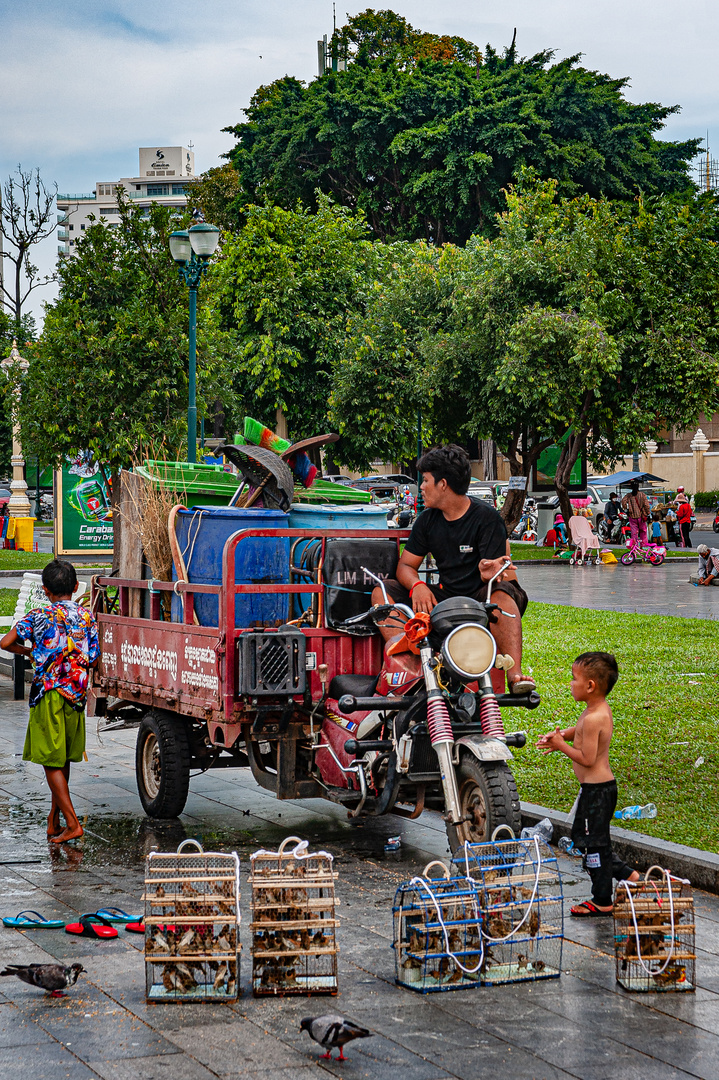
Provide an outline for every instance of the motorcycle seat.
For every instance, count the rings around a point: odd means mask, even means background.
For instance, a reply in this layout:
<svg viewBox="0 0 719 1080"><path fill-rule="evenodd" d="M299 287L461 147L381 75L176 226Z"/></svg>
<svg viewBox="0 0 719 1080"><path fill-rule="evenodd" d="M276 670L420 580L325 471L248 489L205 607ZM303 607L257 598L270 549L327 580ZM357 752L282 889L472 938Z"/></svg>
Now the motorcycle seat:
<svg viewBox="0 0 719 1080"><path fill-rule="evenodd" d="M329 685L329 697L338 700L342 695L350 694L356 697L372 696L376 690L378 676L347 673L334 676Z"/></svg>

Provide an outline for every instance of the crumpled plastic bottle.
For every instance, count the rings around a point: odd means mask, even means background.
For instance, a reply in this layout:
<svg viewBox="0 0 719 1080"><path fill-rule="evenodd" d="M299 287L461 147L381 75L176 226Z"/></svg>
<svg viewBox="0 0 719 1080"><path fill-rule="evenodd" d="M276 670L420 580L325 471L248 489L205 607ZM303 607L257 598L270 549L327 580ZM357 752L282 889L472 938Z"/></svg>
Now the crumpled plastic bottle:
<svg viewBox="0 0 719 1080"><path fill-rule="evenodd" d="M657 808L655 804L649 803L643 806L639 805L633 805L614 812L614 818L620 820L653 819L657 817Z"/></svg>
<svg viewBox="0 0 719 1080"><path fill-rule="evenodd" d="M578 858L582 858L582 852L576 848L571 838L566 836L564 836L559 839L557 846L562 853Z"/></svg>
<svg viewBox="0 0 719 1080"><path fill-rule="evenodd" d="M523 828L520 835L521 839L533 838L535 836L544 841L550 843L552 839L554 830L550 818L544 818L535 825L530 827Z"/></svg>

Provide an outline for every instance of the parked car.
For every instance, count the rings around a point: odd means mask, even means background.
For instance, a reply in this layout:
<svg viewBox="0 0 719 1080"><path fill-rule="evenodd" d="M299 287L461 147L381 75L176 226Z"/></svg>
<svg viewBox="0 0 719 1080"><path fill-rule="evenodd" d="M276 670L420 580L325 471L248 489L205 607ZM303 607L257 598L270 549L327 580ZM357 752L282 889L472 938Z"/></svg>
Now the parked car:
<svg viewBox="0 0 719 1080"><path fill-rule="evenodd" d="M395 485L401 487L408 486L413 494L417 495L418 489L417 482L409 476L405 474L376 474L361 477L352 482L352 486L365 490L369 490L373 487L379 485Z"/></svg>
<svg viewBox="0 0 719 1080"><path fill-rule="evenodd" d="M346 486L351 486L353 482L351 478L347 476L339 474L323 474L320 479Z"/></svg>
<svg viewBox="0 0 719 1080"><path fill-rule="evenodd" d="M11 492L8 488L0 487L0 514L6 514L6 508L11 496Z"/></svg>
<svg viewBox="0 0 719 1080"><path fill-rule="evenodd" d="M467 494L472 498L484 501L493 507L496 507L495 487L491 482L472 479Z"/></svg>

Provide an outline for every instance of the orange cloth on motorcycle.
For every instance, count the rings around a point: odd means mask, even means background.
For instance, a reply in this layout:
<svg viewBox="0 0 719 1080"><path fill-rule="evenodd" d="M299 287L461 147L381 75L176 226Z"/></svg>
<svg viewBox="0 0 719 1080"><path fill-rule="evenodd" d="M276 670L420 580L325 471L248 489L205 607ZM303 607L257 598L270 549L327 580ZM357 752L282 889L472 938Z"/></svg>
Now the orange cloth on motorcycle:
<svg viewBox="0 0 719 1080"><path fill-rule="evenodd" d="M628 514L630 518L648 520L650 516L650 510L648 501L646 495L640 491L635 494L631 492L624 496L621 503L622 507Z"/></svg>
<svg viewBox="0 0 719 1080"><path fill-rule="evenodd" d="M505 556L507 549L507 531L501 516L487 504L470 498L470 506L460 519L448 521L440 509L424 509L415 522L405 548L407 553L423 558L431 552L436 562L442 589L442 598L457 596L477 596L482 588L487 589L478 569L481 559L497 559Z"/></svg>

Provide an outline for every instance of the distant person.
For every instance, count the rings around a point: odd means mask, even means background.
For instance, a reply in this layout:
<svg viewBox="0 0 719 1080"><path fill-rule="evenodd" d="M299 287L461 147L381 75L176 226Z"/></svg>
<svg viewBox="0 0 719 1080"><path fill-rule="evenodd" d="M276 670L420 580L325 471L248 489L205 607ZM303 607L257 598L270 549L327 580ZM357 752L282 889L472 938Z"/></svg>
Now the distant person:
<svg viewBox="0 0 719 1080"><path fill-rule="evenodd" d="M699 557L699 579L698 584L707 586L712 584L716 579L719 574L719 549L710 547L704 544L699 544L697 550Z"/></svg>
<svg viewBox="0 0 719 1080"><path fill-rule="evenodd" d="M0 648L19 655L31 657L35 666L29 701L30 713L22 759L42 765L52 794L51 810L47 820L47 838L56 845L82 836L83 832L69 793L70 763L83 761L85 746L85 704L89 679L89 669L95 666L100 654L97 624L91 613L71 599L78 586L75 569L69 562L56 559L46 565L42 574L43 589L51 605L33 609L0 640ZM65 828L61 827L60 814L65 818ZM24 641L32 642L28 649Z"/></svg>
<svg viewBox="0 0 719 1080"><path fill-rule="evenodd" d="M618 496L616 492L611 492L608 501L605 505L604 513L609 522L611 528L618 517L620 509L618 500Z"/></svg>
<svg viewBox="0 0 719 1080"><path fill-rule="evenodd" d="M572 667L570 690L575 701L584 703L586 707L574 727L562 731L558 728L540 737L537 745L544 753L561 752L572 760L574 771L581 786L571 833L572 841L583 854L583 864L592 881L592 898L570 908L571 915L577 917L594 917L611 916L613 909L612 890L613 880L639 881L639 874L615 855L611 848L610 825L617 802L617 784L609 763L609 749L613 732L613 716L606 699L618 679L618 667L614 655L604 652L586 652L577 657Z"/></svg>
<svg viewBox="0 0 719 1080"><path fill-rule="evenodd" d="M648 544L647 525L650 515L649 503L645 494L639 491L639 480L633 480L630 485L630 491L623 497L621 505L628 516L632 543Z"/></svg>
<svg viewBox="0 0 719 1080"><path fill-rule="evenodd" d="M660 545L662 540L661 533L661 523L658 517L653 517L651 525L651 535L652 543L656 545Z"/></svg>
<svg viewBox="0 0 719 1080"><path fill-rule="evenodd" d="M668 540L675 543L678 547L681 541L680 534L678 534L678 526L676 513L671 506L667 509L665 516L665 523L667 528Z"/></svg>
<svg viewBox="0 0 719 1080"><path fill-rule="evenodd" d="M691 505L684 492L684 488L678 489L676 502L677 504L676 513L683 547L688 548L692 548L690 533L692 512Z"/></svg>

